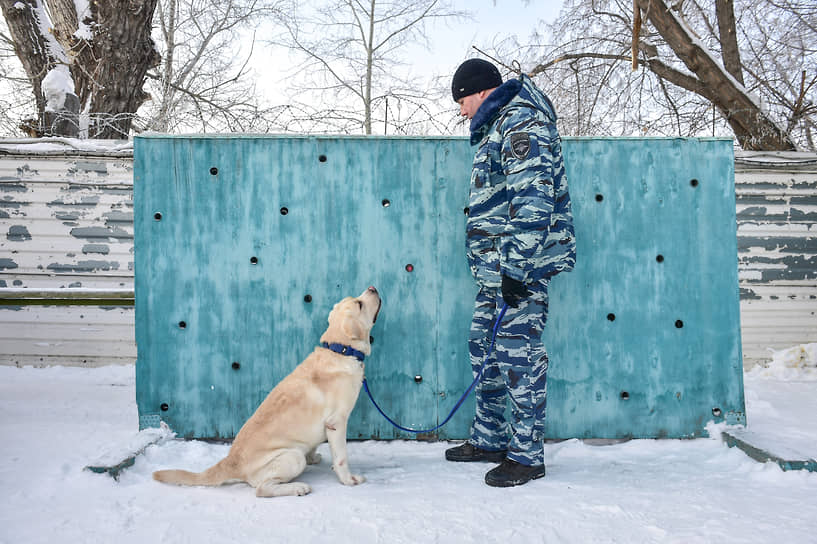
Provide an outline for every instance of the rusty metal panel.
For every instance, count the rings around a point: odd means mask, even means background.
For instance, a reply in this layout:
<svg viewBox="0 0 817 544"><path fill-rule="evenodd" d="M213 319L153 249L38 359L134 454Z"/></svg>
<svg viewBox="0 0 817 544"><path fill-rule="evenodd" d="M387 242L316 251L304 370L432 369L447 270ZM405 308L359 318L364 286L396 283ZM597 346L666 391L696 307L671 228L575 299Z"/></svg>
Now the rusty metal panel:
<svg viewBox="0 0 817 544"><path fill-rule="evenodd" d="M132 329L133 249L132 151L106 152L104 145L97 151L54 151L54 145L35 140L13 144L0 139L0 327L0 364L91 364L133 363L136 355ZM105 308L88 306L104 292L123 292L131 294ZM53 293L51 304L33 293Z"/></svg>
<svg viewBox="0 0 817 544"><path fill-rule="evenodd" d="M463 259L463 210L467 203L467 177L470 159L462 139L385 139L289 137L155 137L136 139L135 201L139 211L136 220L136 306L140 419L152 421L161 416L182 436L231 438L273 386L315 347L334 303L375 284L384 296L384 306L374 330L373 356L366 359L366 374L382 406L407 426L422 426L437 421L437 405L451 406L470 380L470 371L458 365L467 359L467 321L450 319L468 313L475 291ZM393 438L401 436L361 397L349 433L356 438ZM441 437L457 436L471 419L466 408L452 422ZM442 361L455 363L450 370L440 370ZM441 383L439 375L453 376Z"/></svg>
<svg viewBox="0 0 817 544"><path fill-rule="evenodd" d="M739 270L744 363L747 368L770 358L769 350L778 350L805 343L817 342L817 154L811 153L740 152L736 157L736 202L738 229Z"/></svg>
<svg viewBox="0 0 817 544"><path fill-rule="evenodd" d="M366 363L367 379L387 412L406 426L430 426L441 420L471 380L466 341L475 287L464 257L464 216L472 151L465 139L249 136L153 136L137 137L135 148L137 402L143 427L165 419L181 436L219 438L231 437L272 387L315 347L331 306L338 299L374 283L384 296L384 306L374 331L374 351ZM577 269L552 281L550 318L544 335L550 358L547 436L552 438L701 436L708 421L744 422L739 320L734 177L731 139L590 139L564 139L565 160L574 207L578 251ZM362 396L350 420L350 438L387 438L407 436L392 429ZM473 413L472 399L437 437L464 438Z"/></svg>

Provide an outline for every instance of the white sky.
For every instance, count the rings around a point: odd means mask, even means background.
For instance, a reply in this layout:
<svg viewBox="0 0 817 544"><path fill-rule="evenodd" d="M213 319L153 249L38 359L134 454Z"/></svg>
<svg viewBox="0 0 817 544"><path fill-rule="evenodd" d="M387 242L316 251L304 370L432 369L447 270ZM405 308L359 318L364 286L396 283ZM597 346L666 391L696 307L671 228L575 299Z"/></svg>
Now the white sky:
<svg viewBox="0 0 817 544"><path fill-rule="evenodd" d="M473 20L438 22L429 26L427 33L430 42L428 49L419 44L407 49L407 58L411 72L419 77L452 74L461 61L472 55L471 45L488 45L498 36L502 38L515 35L524 41L538 27L541 20L553 21L558 15L564 0L453 0L454 9L472 12ZM286 51L270 54L269 50L255 53L253 63L271 104L280 103L281 94L284 88L287 71ZM281 69L275 69L276 62Z"/></svg>
<svg viewBox="0 0 817 544"><path fill-rule="evenodd" d="M426 66L429 72L452 73L463 59L472 55L471 45L490 44L494 38L515 35L521 39L526 38L537 28L541 20L552 21L557 17L563 0L531 0L526 2L522 0L474 0L468 1L458 0L454 2L456 9L467 10L473 12L473 21L438 23L429 28L430 53L418 47L415 56L418 64Z"/></svg>

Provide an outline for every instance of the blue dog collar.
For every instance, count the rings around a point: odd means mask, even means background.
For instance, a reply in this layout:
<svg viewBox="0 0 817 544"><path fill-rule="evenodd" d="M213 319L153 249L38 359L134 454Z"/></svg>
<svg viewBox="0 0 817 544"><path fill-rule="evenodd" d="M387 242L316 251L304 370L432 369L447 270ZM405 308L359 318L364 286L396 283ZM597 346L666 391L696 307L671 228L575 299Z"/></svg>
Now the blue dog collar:
<svg viewBox="0 0 817 544"><path fill-rule="evenodd" d="M348 346L342 344L322 342L319 347L321 347L346 356L352 356L362 362L365 358L365 354L360 351Z"/></svg>

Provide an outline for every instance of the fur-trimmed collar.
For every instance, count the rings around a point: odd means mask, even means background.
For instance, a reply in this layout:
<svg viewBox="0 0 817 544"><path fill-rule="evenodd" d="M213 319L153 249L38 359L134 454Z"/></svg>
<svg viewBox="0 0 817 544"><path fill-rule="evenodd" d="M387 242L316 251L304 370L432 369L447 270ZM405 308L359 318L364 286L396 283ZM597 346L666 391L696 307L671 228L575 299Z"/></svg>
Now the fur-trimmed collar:
<svg viewBox="0 0 817 544"><path fill-rule="evenodd" d="M474 145L480 141L484 135L485 131L496 117L500 109L505 106L518 94L522 87L522 81L519 79L510 79L492 92L483 102L478 109L471 121L470 127L471 133L470 144Z"/></svg>

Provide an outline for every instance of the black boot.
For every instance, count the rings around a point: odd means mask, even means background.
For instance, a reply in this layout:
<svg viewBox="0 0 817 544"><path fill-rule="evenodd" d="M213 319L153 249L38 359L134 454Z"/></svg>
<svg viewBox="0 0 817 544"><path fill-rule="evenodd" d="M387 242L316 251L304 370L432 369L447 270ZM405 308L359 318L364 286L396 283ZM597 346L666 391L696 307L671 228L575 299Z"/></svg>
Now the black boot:
<svg viewBox="0 0 817 544"><path fill-rule="evenodd" d="M545 465L540 465L528 466L509 459L504 459L500 465L487 473L485 477L486 484L495 487L510 487L524 484L533 479L537 479L545 476Z"/></svg>
<svg viewBox="0 0 817 544"><path fill-rule="evenodd" d="M490 451L479 448L467 442L459 446L447 449L445 452L445 457L448 461L461 462L501 462L507 454L507 450L495 451Z"/></svg>

